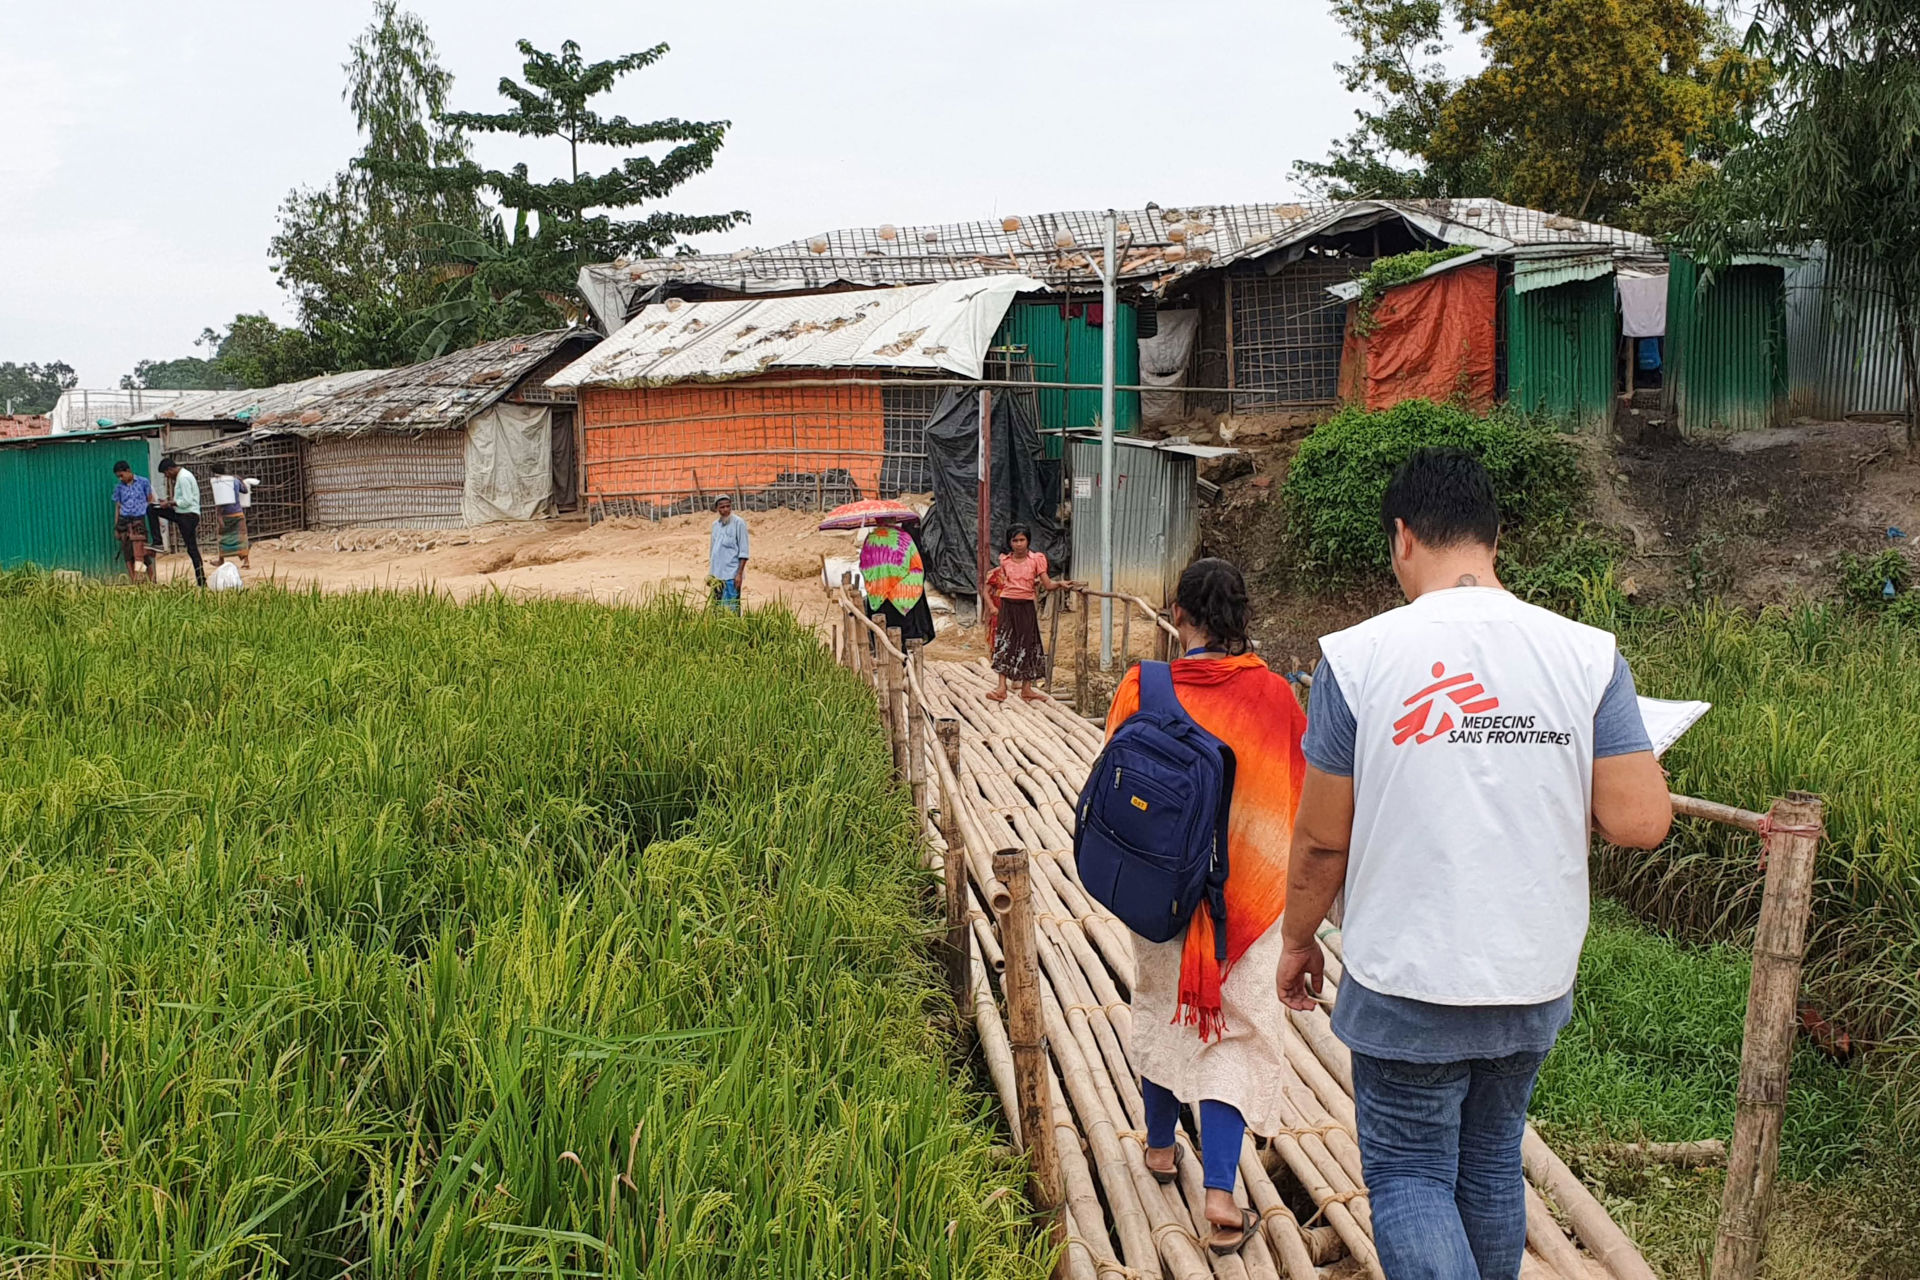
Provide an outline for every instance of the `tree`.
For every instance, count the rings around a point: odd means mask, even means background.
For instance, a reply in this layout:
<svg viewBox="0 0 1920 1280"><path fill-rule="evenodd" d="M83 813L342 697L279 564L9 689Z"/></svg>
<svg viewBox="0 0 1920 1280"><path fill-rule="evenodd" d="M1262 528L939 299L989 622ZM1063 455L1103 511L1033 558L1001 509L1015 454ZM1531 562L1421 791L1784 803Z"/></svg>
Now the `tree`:
<svg viewBox="0 0 1920 1280"><path fill-rule="evenodd" d="M1749 54L1766 58L1778 73L1772 92L1752 115L1752 128L1712 182L1700 184L1680 240L1710 270L1727 264L1737 252L1826 245L1830 253L1864 259L1895 319L1907 388L1909 448L1920 442L1920 193L1920 9L1909 0L1758 0L1746 44Z"/></svg>
<svg viewBox="0 0 1920 1280"><path fill-rule="evenodd" d="M162 361L143 359L137 363L133 372L119 379L122 389L220 390L270 386L310 377L326 371L324 353L303 330L280 327L263 314L241 314L223 332L207 327L194 344L208 352L204 357L191 356Z"/></svg>
<svg viewBox="0 0 1920 1280"><path fill-rule="evenodd" d="M477 227L481 218L472 194L421 182L413 175L466 160L467 143L459 128L441 120L454 79L437 61L437 52L423 22L391 0L375 0L373 22L351 47L344 95L364 141L360 152L326 188L290 192L280 211L280 228L270 244L277 275L294 297L302 326L317 345L323 362L335 368L392 365L410 358L403 339L410 313L430 300L434 282L429 272L427 228L451 225Z"/></svg>
<svg viewBox="0 0 1920 1280"><path fill-rule="evenodd" d="M504 77L497 86L511 108L501 113L451 113L444 118L448 128L567 142L567 177L536 182L524 161L508 170L485 169L470 161L431 168L393 166L396 176L420 176L440 191L476 197L484 193L513 215L517 233L509 239L497 226L448 253L447 264L475 269L458 273L456 291L471 296L486 268L523 294L577 303L577 276L582 265L625 257L656 257L683 236L731 229L748 219L745 211L690 216L657 209L635 219L616 215L663 199L690 178L711 168L730 122L669 119L637 124L621 116L601 116L589 103L613 89L621 77L653 64L669 50L666 44L600 62L586 63L577 44L567 40L555 55L520 40L525 85ZM655 148L672 143L663 156L630 155L602 174L582 173L582 147Z"/></svg>
<svg viewBox="0 0 1920 1280"><path fill-rule="evenodd" d="M1361 128L1347 142L1348 153L1297 167L1303 177L1336 195L1485 195L1586 219L1634 222L1636 201L1647 191L1690 180L1698 168L1724 154L1734 123L1765 86L1766 66L1728 46L1728 35L1697 0L1341 0L1335 13L1360 44L1360 57L1340 68L1349 89L1369 88L1381 109L1360 114ZM1450 13L1466 34L1477 34L1487 65L1478 73L1455 83L1438 60L1448 49L1441 30ZM1416 162L1409 168L1395 165L1397 155Z"/></svg>
<svg viewBox="0 0 1920 1280"><path fill-rule="evenodd" d="M72 367L64 361L55 360L44 363L0 362L0 411L10 402L12 413L26 415L45 414L51 411L62 392L77 386L77 375Z"/></svg>

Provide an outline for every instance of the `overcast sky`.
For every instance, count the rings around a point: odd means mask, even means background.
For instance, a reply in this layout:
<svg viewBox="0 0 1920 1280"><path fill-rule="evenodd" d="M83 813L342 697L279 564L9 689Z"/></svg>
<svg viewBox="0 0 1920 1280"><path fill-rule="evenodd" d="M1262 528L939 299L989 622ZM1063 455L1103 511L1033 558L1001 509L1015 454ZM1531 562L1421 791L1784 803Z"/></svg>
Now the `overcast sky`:
<svg viewBox="0 0 1920 1280"><path fill-rule="evenodd" d="M550 49L571 37L594 59L669 41L664 62L627 78L604 107L640 120L674 116L734 122L714 169L677 191L668 206L687 213L747 208L753 222L705 247L769 244L838 226L960 220L1067 208L1273 200L1298 194L1288 175L1294 159L1318 157L1351 127L1354 104L1330 65L1350 51L1320 0L954 0L713 0L675 5L578 0L414 0L454 75L457 108L496 110L498 77L519 72L516 38ZM341 91L347 45L370 20L361 0L176 0L160 4L127 0L0 1L0 361L67 359L87 386L111 386L140 359L190 355L199 331L251 310L293 319L266 259L277 208L291 187L324 183L358 147ZM478 148L482 161L528 160L536 177L555 175L565 160L564 144L489 138Z"/></svg>

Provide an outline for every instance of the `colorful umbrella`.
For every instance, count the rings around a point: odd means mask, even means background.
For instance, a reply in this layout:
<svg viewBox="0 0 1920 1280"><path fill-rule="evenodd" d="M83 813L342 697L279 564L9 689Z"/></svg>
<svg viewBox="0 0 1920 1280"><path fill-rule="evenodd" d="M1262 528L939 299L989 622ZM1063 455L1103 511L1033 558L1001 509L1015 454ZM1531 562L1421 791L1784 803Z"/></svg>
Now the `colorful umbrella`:
<svg viewBox="0 0 1920 1280"><path fill-rule="evenodd" d="M910 506L893 500L867 499L845 504L828 513L818 526L820 530L847 530L871 525L919 520L920 514Z"/></svg>

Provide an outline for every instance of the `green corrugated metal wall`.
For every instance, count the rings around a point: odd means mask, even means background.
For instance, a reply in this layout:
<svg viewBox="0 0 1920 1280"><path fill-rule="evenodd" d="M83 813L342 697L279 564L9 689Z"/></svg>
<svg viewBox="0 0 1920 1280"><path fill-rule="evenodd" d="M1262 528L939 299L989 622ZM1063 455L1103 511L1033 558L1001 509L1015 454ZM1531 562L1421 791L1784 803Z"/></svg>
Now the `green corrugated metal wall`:
<svg viewBox="0 0 1920 1280"><path fill-rule="evenodd" d="M1713 429L1748 430L1779 424L1787 415L1788 376L1784 276L1780 266L1735 266L1718 271L1704 293L1699 290L1700 270L1691 260L1674 253L1669 280L1665 379L1669 404L1683 433Z"/></svg>
<svg viewBox="0 0 1920 1280"><path fill-rule="evenodd" d="M1025 346L1037 382L1097 383L1102 379L1102 328L1089 324L1082 313L1066 319L1061 301L1020 299L1010 309L994 339L995 346ZM1092 428L1098 426L1100 391L1040 391L1037 395L1041 431ZM1139 385L1138 320L1134 305L1118 303L1116 342L1117 385ZM1116 393L1115 431L1123 434L1133 432L1141 422L1138 392ZM1047 457L1061 457L1061 438L1057 435L1043 436Z"/></svg>
<svg viewBox="0 0 1920 1280"><path fill-rule="evenodd" d="M1518 293L1509 285L1505 290L1509 402L1526 412L1550 415L1577 429L1604 429L1612 408L1615 356L1619 328L1612 273L1604 277Z"/></svg>
<svg viewBox="0 0 1920 1280"><path fill-rule="evenodd" d="M48 570L71 570L104 577L124 568L113 532L112 464L124 458L138 474L148 474L148 442L142 438L95 440L73 437L46 437L30 445L0 446L0 570L31 563Z"/></svg>

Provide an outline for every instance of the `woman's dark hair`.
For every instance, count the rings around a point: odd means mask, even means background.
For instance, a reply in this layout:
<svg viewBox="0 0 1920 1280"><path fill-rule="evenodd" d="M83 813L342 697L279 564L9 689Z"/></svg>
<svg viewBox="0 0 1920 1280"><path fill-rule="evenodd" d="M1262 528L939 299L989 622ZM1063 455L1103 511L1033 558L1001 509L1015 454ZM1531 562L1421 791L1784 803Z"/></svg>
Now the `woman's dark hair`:
<svg viewBox="0 0 1920 1280"><path fill-rule="evenodd" d="M1191 620L1207 634L1211 647L1221 647L1231 655L1247 652L1248 596L1243 575L1235 565L1224 559L1209 557L1193 561L1182 573L1177 584L1175 601Z"/></svg>
<svg viewBox="0 0 1920 1280"><path fill-rule="evenodd" d="M1031 534L1027 525L1015 523L1009 526L1005 533L1006 549L1010 550L1012 541L1016 536L1027 538L1031 546Z"/></svg>

